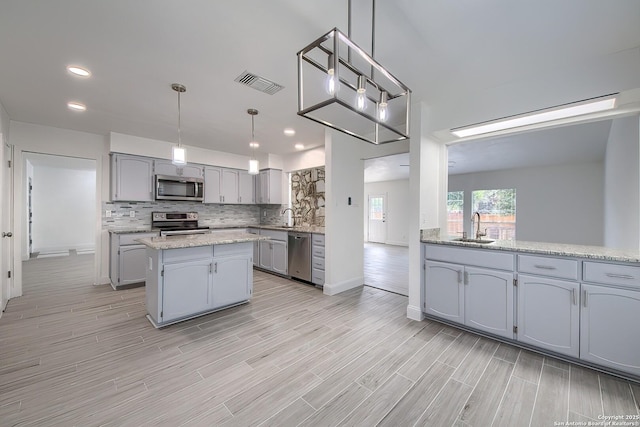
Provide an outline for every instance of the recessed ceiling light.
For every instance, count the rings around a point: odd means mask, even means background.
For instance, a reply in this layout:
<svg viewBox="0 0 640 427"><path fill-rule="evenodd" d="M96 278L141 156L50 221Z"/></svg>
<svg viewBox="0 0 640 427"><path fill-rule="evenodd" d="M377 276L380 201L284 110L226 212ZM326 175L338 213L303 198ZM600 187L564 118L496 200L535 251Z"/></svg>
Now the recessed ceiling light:
<svg viewBox="0 0 640 427"><path fill-rule="evenodd" d="M291 128L288 128L284 129L284 134L288 136L294 136L295 134L295 130Z"/></svg>
<svg viewBox="0 0 640 427"><path fill-rule="evenodd" d="M304 145L301 143L296 143L294 146L295 149L300 150L304 149Z"/></svg>
<svg viewBox="0 0 640 427"><path fill-rule="evenodd" d="M67 105L70 110L77 111L84 111L86 110L86 106L84 104L77 102L68 102Z"/></svg>
<svg viewBox="0 0 640 427"><path fill-rule="evenodd" d="M83 77L88 77L91 75L90 71L84 68L76 66L68 66L67 69L69 72L75 75Z"/></svg>
<svg viewBox="0 0 640 427"><path fill-rule="evenodd" d="M259 143L257 142L250 142L249 144L250 148L259 148Z"/></svg>

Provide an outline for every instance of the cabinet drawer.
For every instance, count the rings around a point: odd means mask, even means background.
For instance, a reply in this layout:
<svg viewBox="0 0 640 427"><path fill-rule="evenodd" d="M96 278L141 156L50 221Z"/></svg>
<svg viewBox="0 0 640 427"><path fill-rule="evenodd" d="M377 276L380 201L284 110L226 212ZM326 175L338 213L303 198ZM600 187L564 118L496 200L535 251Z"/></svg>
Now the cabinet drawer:
<svg viewBox="0 0 640 427"><path fill-rule="evenodd" d="M262 229L261 231L260 229L260 235L270 237L271 240L288 241L288 233L287 231L283 231L271 230Z"/></svg>
<svg viewBox="0 0 640 427"><path fill-rule="evenodd" d="M204 259L213 257L213 253L212 246L201 246L199 247L193 247L176 249L164 250L164 256L163 261L164 263L173 262L184 261L188 261L196 259Z"/></svg>
<svg viewBox="0 0 640 427"><path fill-rule="evenodd" d="M325 274L324 270L319 270L314 268L313 270L312 268L312 283L318 285L324 285Z"/></svg>
<svg viewBox="0 0 640 427"><path fill-rule="evenodd" d="M312 259L312 268L315 269L319 269L324 271L325 267L325 262L324 258L315 257L315 255Z"/></svg>
<svg viewBox="0 0 640 427"><path fill-rule="evenodd" d="M253 255L253 242L239 242L237 243L214 245L213 250L213 255L216 257L231 255L246 255L250 257Z"/></svg>
<svg viewBox="0 0 640 427"><path fill-rule="evenodd" d="M313 245L324 246L325 244L325 236L321 234L312 234L312 243Z"/></svg>
<svg viewBox="0 0 640 427"><path fill-rule="evenodd" d="M315 257L324 258L325 256L325 248L321 246L321 247L314 246L312 249L312 256Z"/></svg>
<svg viewBox="0 0 640 427"><path fill-rule="evenodd" d="M119 234L119 241L120 245L141 244L135 240L139 239L157 237L160 235L156 232L148 232L143 233L135 233Z"/></svg>
<svg viewBox="0 0 640 427"><path fill-rule="evenodd" d="M632 266L593 262L583 262L584 271L583 276L584 281L640 288L640 267Z"/></svg>
<svg viewBox="0 0 640 427"><path fill-rule="evenodd" d="M545 276L572 280L577 281L578 279L578 261L574 260L536 256L524 255L518 255L518 271L524 273L528 273Z"/></svg>
<svg viewBox="0 0 640 427"><path fill-rule="evenodd" d="M425 255L426 259L441 261L465 265L470 265L482 267L513 271L514 258L512 254L494 250L471 249L441 245L431 245L427 244L425 247Z"/></svg>

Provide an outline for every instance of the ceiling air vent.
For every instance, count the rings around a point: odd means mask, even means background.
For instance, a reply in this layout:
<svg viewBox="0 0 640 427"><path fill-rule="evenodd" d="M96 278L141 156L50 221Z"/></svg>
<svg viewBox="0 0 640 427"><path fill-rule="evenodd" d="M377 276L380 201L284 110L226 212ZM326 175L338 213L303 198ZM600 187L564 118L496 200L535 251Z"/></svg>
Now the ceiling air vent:
<svg viewBox="0 0 640 427"><path fill-rule="evenodd" d="M283 86L264 78L251 73L245 70L242 74L238 76L235 80L237 82L255 89L268 94L273 95L285 87Z"/></svg>

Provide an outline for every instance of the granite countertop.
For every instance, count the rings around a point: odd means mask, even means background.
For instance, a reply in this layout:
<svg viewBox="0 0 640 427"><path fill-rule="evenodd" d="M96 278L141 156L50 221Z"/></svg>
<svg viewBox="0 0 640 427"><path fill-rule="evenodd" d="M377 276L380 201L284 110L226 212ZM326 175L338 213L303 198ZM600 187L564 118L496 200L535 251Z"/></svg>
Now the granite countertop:
<svg viewBox="0 0 640 427"><path fill-rule="evenodd" d="M153 249L159 250L172 249L176 249L192 247L217 245L248 242L260 240L267 240L268 236L259 236L259 235L235 231L221 232L211 234L195 234L168 236L147 238L137 239L137 242L141 243Z"/></svg>
<svg viewBox="0 0 640 427"><path fill-rule="evenodd" d="M241 229L252 228L285 231L305 232L319 234L326 234L323 226L303 226L289 227L277 225L244 225L222 225L208 226L212 230L224 230ZM116 228L107 230L113 234L126 234L139 233L158 232L158 229L142 228Z"/></svg>
<svg viewBox="0 0 640 427"><path fill-rule="evenodd" d="M526 253L542 255L548 255L580 258L618 262L640 263L640 251L636 250L629 250L615 249L599 246L594 246L539 242L519 241L506 241L498 240L492 243L486 244L480 244L468 242L454 241L453 239L460 237L452 237L445 235L441 235L424 233L421 239L422 243L439 244L453 246Z"/></svg>

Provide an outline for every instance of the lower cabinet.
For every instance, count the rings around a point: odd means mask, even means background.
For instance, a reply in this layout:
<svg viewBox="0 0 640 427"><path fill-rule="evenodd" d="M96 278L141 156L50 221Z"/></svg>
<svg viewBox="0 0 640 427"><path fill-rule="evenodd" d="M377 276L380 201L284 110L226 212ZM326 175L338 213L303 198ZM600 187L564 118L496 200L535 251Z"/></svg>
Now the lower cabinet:
<svg viewBox="0 0 640 427"><path fill-rule="evenodd" d="M126 233L122 234L112 233L110 237L110 278L111 284L114 289L127 285L138 283L142 286L146 279L146 246L136 242L137 239L146 238L157 237L158 233L153 232L149 233Z"/></svg>
<svg viewBox="0 0 640 427"><path fill-rule="evenodd" d="M496 335L513 339L513 273L504 272L433 261L426 261L425 268L425 312L436 316Z"/></svg>
<svg viewBox="0 0 640 427"><path fill-rule="evenodd" d="M587 361L637 375L640 375L640 342L638 328L640 324L640 291L596 285L582 284L582 297L580 343L580 358Z"/></svg>
<svg viewBox="0 0 640 427"><path fill-rule="evenodd" d="M275 231L269 230L261 230L259 234L270 236L271 240L263 240L259 241L259 262L258 267L283 275L288 275L288 232Z"/></svg>
<svg viewBox="0 0 640 427"><path fill-rule="evenodd" d="M212 290L211 259L164 264L164 274L162 303L162 321L167 322L210 309L212 305Z"/></svg>
<svg viewBox="0 0 640 427"><path fill-rule="evenodd" d="M249 300L252 294L253 274L252 264L253 254L253 247L251 242L236 243L178 249L158 250L147 249L147 278L146 303L149 316L156 327L163 326Z"/></svg>
<svg viewBox="0 0 640 427"><path fill-rule="evenodd" d="M520 274L518 277L517 316L518 331L516 340L535 346L574 357L579 357L580 312L579 297L580 289L578 283Z"/></svg>

